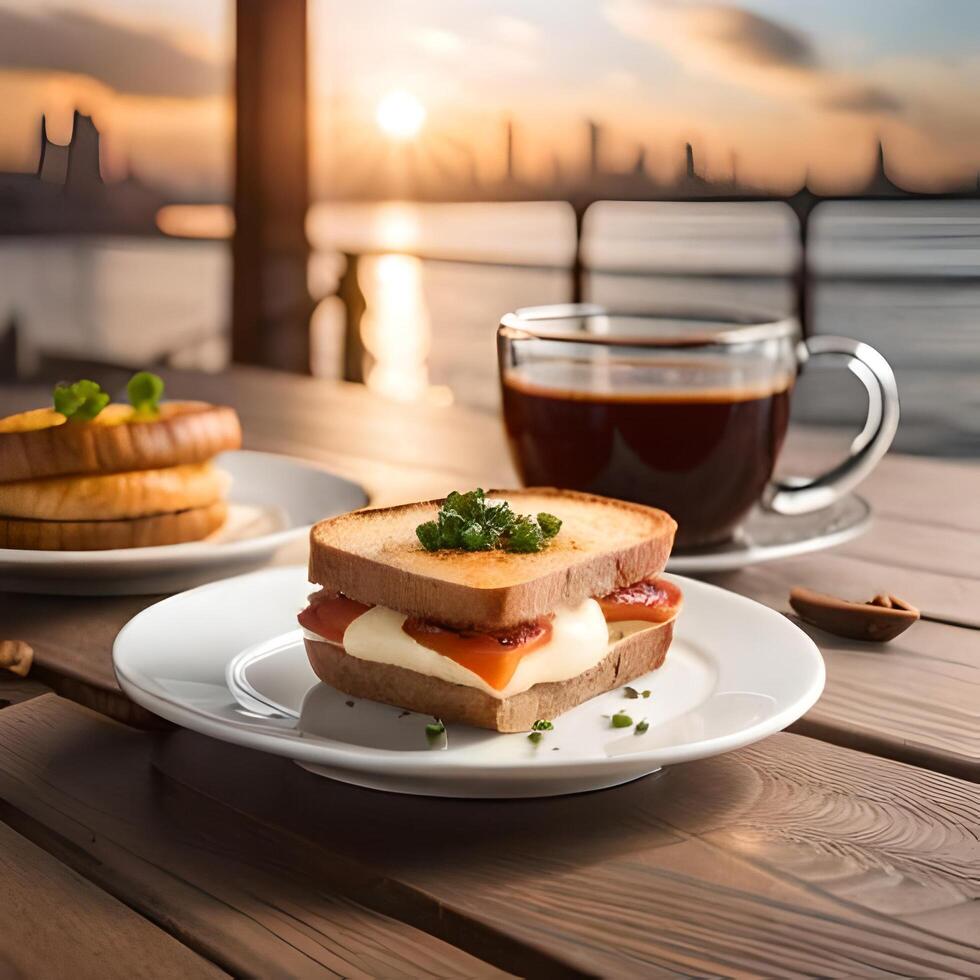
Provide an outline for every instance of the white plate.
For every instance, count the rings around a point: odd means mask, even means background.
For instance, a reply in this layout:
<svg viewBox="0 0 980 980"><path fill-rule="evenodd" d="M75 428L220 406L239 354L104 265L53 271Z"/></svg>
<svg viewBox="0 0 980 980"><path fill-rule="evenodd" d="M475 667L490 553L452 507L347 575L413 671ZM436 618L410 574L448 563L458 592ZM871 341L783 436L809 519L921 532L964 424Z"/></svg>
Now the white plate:
<svg viewBox="0 0 980 980"><path fill-rule="evenodd" d="M0 590L87 595L150 594L176 591L253 568L271 558L277 550L307 535L311 525L322 518L364 506L368 499L362 487L301 460L268 453L240 450L221 454L215 461L233 480L229 498L229 517L224 527L205 540L174 545L98 551L49 551L0 549Z"/></svg>
<svg viewBox="0 0 980 980"><path fill-rule="evenodd" d="M650 698L626 699L621 688L598 697L555 719L555 729L534 746L524 734L505 735L450 724L445 742L430 745L424 730L429 717L346 696L318 682L305 658L295 618L310 590L303 567L280 567L221 581L163 600L140 613L118 634L112 654L119 684L132 699L158 715L207 735L290 758L313 771L354 785L412 794L463 797L520 797L556 795L613 786L656 771L659 767L722 753L749 744L787 726L814 705L824 686L824 664L814 643L785 617L748 599L701 582L677 578L686 600L664 667L632 683L637 690L651 690ZM651 725L645 734L611 727L608 717L621 709Z"/></svg>
<svg viewBox="0 0 980 980"><path fill-rule="evenodd" d="M750 514L739 534L731 541L714 548L672 555L667 565L668 571L689 574L701 574L734 570L753 564L806 554L839 545L863 534L870 527L871 512L868 503L856 494L850 494L825 509L807 515L785 516L757 507Z"/></svg>

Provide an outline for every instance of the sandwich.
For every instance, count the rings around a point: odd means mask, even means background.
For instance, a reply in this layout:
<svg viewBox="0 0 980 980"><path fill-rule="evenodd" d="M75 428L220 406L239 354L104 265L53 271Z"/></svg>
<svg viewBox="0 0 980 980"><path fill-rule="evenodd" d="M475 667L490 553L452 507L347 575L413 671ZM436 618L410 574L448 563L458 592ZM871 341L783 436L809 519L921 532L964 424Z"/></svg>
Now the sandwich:
<svg viewBox="0 0 980 980"><path fill-rule="evenodd" d="M311 531L309 579L320 587L299 616L310 664L321 681L345 693L432 716L440 722L457 722L502 732L520 732L548 726L552 718L602 693L627 684L663 664L683 598L676 585L660 578L672 545L677 524L665 511L572 491L533 487L525 490L455 493L442 500L351 513L317 523Z"/></svg>
<svg viewBox="0 0 980 980"><path fill-rule="evenodd" d="M128 403L113 403L97 383L87 380L55 386L52 406L0 418L0 548L55 550L93 550L174 544L203 538L221 528L227 516L226 496L231 479L211 462L218 453L241 446L241 428L234 409L193 401L162 401L163 380L147 372L138 372L127 385Z"/></svg>

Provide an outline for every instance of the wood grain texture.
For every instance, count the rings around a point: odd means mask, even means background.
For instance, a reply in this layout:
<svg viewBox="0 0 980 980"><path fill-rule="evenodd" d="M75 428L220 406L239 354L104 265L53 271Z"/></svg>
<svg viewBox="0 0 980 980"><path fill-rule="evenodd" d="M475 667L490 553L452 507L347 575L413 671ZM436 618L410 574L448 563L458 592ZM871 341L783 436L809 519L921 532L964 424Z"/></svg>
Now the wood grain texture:
<svg viewBox="0 0 980 980"><path fill-rule="evenodd" d="M8 673L0 672L0 709L16 704L47 693L51 693L51 688L37 680L29 677L25 678L17 677Z"/></svg>
<svg viewBox="0 0 980 980"><path fill-rule="evenodd" d="M140 922L153 933L158 931L118 904L116 898L232 974L271 977L499 977L502 972L440 941L342 897L330 889L305 851L230 811L199 809L191 820L166 786L154 780L150 762L152 737L123 727L50 694L0 713L0 830L10 834L7 824L56 857L39 852L46 862L64 861L89 882L64 869L81 887ZM23 864L26 880L40 880L46 866L39 858ZM35 956L44 952L41 934L29 938ZM3 891L4 838L0 833L0 895ZM113 943L113 927L101 926L101 942ZM141 976L128 959L122 961L131 972L118 975ZM168 976L194 976L173 966ZM80 975L65 967L61 976Z"/></svg>
<svg viewBox="0 0 980 980"><path fill-rule="evenodd" d="M926 523L878 515L865 535L839 548L842 555L851 555L901 569L920 570L949 575L980 583L980 533L969 529Z"/></svg>
<svg viewBox="0 0 980 980"><path fill-rule="evenodd" d="M130 618L161 597L84 597L29 595L0 592L0 623L8 635L29 638L35 655L30 680L39 682L49 689L120 721L140 727L157 728L168 727L165 722L125 697L114 676L111 661L111 647L116 634Z"/></svg>
<svg viewBox="0 0 980 980"><path fill-rule="evenodd" d="M893 570L854 562L833 555L789 560L710 577L711 582L751 597L787 615L820 646L827 668L827 683L821 699L792 730L980 782L980 631L922 620L887 645L843 639L798 620L788 604L789 583L852 598L867 598L879 591L893 591L915 604L918 594L897 588Z"/></svg>
<svg viewBox="0 0 980 980"><path fill-rule="evenodd" d="M163 743L155 764L171 780L189 788L179 799L183 812L194 812L196 793L257 818L273 836L287 833L310 848L348 894L520 973L519 964L500 961L493 935L504 934L579 972L603 975L980 975L980 791L972 784L795 736L778 735L744 751L669 769L664 774L600 793L527 801L459 801L387 796L318 779L287 763L180 731Z"/></svg>
<svg viewBox="0 0 980 980"><path fill-rule="evenodd" d="M778 571L779 582L773 582L774 590L784 585L787 594L793 585L820 581L825 591L859 601L866 601L886 587L889 592L912 602L926 619L980 630L980 580L899 567L842 553L839 548L824 553L772 563L768 567ZM728 573L728 575L704 576L707 580L725 581L743 573ZM750 579L759 568L743 570L746 577ZM772 594L773 602L780 603L780 593L776 590Z"/></svg>
<svg viewBox="0 0 980 980"><path fill-rule="evenodd" d="M130 980L134 978L215 978L227 975L201 957L2 823L0 823L0 894L3 900L0 915L0 975L24 976L36 980L60 980L68 976L80 980Z"/></svg>
<svg viewBox="0 0 980 980"><path fill-rule="evenodd" d="M879 464L857 492L875 503L875 512L882 516L955 529L980 530L980 512L974 503L980 496L980 467L967 462L890 453ZM792 426L777 469L781 475L802 474L811 476L823 471L845 458L853 432L813 427Z"/></svg>

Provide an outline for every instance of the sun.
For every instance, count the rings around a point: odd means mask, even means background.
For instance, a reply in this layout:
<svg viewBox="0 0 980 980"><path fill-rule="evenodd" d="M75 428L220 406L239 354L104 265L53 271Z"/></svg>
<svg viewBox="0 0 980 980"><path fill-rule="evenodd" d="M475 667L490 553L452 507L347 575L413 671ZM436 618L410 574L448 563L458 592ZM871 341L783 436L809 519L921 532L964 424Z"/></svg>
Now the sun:
<svg viewBox="0 0 980 980"><path fill-rule="evenodd" d="M402 90L395 90L387 93L379 102L376 111L376 118L378 125L384 134L395 140L410 140L417 136L423 127L426 117L426 109L412 93Z"/></svg>

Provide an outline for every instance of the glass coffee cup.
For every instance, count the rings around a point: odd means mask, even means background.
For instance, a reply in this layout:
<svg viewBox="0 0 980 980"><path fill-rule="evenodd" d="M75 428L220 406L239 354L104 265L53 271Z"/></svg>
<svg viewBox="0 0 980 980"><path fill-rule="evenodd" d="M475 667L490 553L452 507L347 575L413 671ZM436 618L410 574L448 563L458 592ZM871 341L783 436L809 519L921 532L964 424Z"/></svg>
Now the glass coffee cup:
<svg viewBox="0 0 980 980"><path fill-rule="evenodd" d="M862 342L834 336L801 337L796 319L618 314L587 303L522 309L502 317L497 338L504 421L514 462L525 485L548 485L580 490L663 508L678 520L676 544L680 550L714 546L730 540L756 503L783 515L799 515L828 507L863 480L890 446L898 424L899 406L894 374L882 355ZM810 361L846 367L864 383L869 401L866 421L846 460L819 477L774 481L772 475L787 431L793 387L801 365Z"/></svg>

